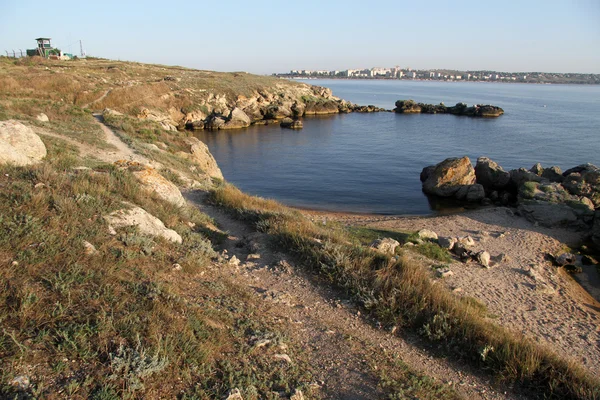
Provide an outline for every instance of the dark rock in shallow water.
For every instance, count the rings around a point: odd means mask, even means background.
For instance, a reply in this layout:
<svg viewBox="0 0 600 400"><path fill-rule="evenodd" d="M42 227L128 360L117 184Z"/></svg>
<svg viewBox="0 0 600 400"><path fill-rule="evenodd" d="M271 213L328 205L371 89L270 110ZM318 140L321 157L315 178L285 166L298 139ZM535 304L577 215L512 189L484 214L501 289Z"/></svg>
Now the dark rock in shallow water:
<svg viewBox="0 0 600 400"><path fill-rule="evenodd" d="M501 190L507 187L510 182L510 173L503 170L502 167L487 157L478 157L475 171L477 183L483 185L484 188L489 191L497 190Z"/></svg>
<svg viewBox="0 0 600 400"><path fill-rule="evenodd" d="M393 110L397 113L421 113L421 106L412 100L398 100L395 104L396 108Z"/></svg>
<svg viewBox="0 0 600 400"><path fill-rule="evenodd" d="M291 129L302 129L303 127L302 121L298 120L294 120L290 118L285 118L281 121L280 125L281 127Z"/></svg>
<svg viewBox="0 0 600 400"><path fill-rule="evenodd" d="M491 105L478 105L470 107L463 103L458 103L454 106L448 107L443 104L436 105L420 103L417 103L413 100L399 100L395 102L396 108L393 110L397 113L417 113L440 114L450 114L475 117L497 117L503 114L504 110L499 107Z"/></svg>

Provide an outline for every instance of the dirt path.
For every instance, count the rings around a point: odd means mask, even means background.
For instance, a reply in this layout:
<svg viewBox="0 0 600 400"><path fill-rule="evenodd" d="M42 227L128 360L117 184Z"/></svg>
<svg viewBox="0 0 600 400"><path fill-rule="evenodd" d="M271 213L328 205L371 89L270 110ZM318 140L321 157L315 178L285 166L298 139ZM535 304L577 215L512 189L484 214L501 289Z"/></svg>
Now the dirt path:
<svg viewBox="0 0 600 400"><path fill-rule="evenodd" d="M475 251L486 250L493 256L506 255L506 259L487 270L474 263L465 264L458 261L449 264L454 274L440 281L449 288L458 290L460 295L474 297L486 305L493 321L517 332L521 332L546 345L563 357L570 358L587 368L590 373L597 374L600 369L600 305L562 270L554 267L545 257L546 253L559 254L565 251L565 245L573 245L582 239L581 233L569 230L536 226L523 218L515 215L510 208L499 207L481 209L460 214L432 217L387 217L329 213L304 212L316 220L335 220L343 224L366 226L382 230L401 231L416 231L422 229L430 229L442 236L450 237L471 236L475 241Z"/></svg>
<svg viewBox="0 0 600 400"><path fill-rule="evenodd" d="M376 328L376 323L361 316L359 311L342 293L328 288L327 283L319 284L319 278L311 275L302 265L290 266L292 258L285 254L274 253L268 249L266 235L252 231L247 225L232 218L220 210L205 203L203 192L192 192L185 196L216 221L220 228L228 232L229 238L224 245L227 254L241 260L239 267L230 271L237 281L253 289L257 296L273 304L273 311L283 323L287 324L295 339L309 355L318 374L317 379L323 382L323 390L327 399L375 399L385 396L378 386L378 380L373 366L387 359L402 360L413 369L429 376L440 382L453 386L460 394L469 399L497 399L520 398L513 394L493 389L489 378L483 378L467 367L454 364L447 360L435 357L432 352L423 349L419 339L408 335L400 337ZM248 254L259 253L261 258L247 260Z"/></svg>
<svg viewBox="0 0 600 400"><path fill-rule="evenodd" d="M89 103L82 105L81 108L88 108L92 105L97 103L103 100L109 95L112 90L113 89L108 89L98 98L94 100Z"/></svg>

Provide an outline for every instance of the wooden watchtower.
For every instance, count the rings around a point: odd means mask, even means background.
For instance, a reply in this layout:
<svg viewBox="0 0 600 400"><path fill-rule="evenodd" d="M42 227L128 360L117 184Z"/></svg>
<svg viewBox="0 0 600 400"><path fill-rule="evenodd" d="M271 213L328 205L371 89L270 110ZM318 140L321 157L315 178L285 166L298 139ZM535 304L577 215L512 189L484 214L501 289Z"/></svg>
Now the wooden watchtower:
<svg viewBox="0 0 600 400"><path fill-rule="evenodd" d="M38 55L42 57L47 58L49 54L49 52L54 49L53 48L51 44L51 38L39 38L35 39L37 42L37 48L35 49L28 49L27 51L27 55L30 56Z"/></svg>

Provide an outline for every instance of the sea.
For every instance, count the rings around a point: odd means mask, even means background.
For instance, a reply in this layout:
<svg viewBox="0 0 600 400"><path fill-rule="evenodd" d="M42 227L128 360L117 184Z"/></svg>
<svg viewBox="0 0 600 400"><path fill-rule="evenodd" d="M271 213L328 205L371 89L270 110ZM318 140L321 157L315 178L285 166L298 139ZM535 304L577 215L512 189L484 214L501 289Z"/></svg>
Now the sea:
<svg viewBox="0 0 600 400"><path fill-rule="evenodd" d="M504 108L505 114L497 118L474 118L449 115L412 114L408 115L383 112L370 114L356 113L303 118L304 129L296 131L281 128L277 125L257 126L235 131L201 131L197 137L206 143L217 161L226 179L247 193L277 200L291 206L320 210L391 215L427 215L457 210L457 205L426 196L422 191L419 176L422 169L450 157L468 156L474 164L479 156L486 156L497 162L506 170L522 167L529 168L539 162L545 167L557 165L564 170L583 163L600 164L600 85L552 85L507 83L374 80L311 80L306 83L330 88L334 95L360 105L374 105L392 110L397 99L410 99L424 103L453 105L459 102L474 104L492 104Z"/></svg>

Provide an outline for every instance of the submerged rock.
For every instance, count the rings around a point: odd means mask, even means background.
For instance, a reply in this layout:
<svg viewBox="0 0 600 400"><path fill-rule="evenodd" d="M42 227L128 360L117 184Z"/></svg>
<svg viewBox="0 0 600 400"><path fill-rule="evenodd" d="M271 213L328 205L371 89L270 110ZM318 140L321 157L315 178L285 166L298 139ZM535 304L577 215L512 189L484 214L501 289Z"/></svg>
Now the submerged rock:
<svg viewBox="0 0 600 400"><path fill-rule="evenodd" d="M303 125L302 121L298 120L294 120L290 118L285 118L281 121L280 125L282 128L295 129L302 129Z"/></svg>

